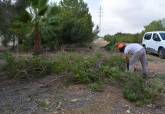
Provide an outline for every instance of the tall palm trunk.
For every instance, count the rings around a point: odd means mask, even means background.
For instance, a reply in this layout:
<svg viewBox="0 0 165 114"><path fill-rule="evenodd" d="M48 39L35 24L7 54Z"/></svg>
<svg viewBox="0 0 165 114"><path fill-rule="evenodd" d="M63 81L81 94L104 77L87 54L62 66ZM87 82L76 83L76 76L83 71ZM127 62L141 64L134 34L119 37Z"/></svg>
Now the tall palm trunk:
<svg viewBox="0 0 165 114"><path fill-rule="evenodd" d="M38 29L38 27L35 27L35 35L34 48L34 54L38 54L37 55L41 53L41 33Z"/></svg>

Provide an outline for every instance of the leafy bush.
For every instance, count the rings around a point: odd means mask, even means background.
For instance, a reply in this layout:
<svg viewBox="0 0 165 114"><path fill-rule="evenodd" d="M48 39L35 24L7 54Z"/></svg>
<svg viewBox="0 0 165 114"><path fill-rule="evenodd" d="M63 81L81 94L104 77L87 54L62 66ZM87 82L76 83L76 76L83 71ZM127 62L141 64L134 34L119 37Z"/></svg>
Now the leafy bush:
<svg viewBox="0 0 165 114"><path fill-rule="evenodd" d="M145 86L145 82L142 78L135 75L131 75L133 76L129 76L128 79L124 85L124 89L123 93L124 91L124 96L129 100L134 102L138 101L142 101L146 100L145 101L149 99L149 95L147 91L145 90L146 84Z"/></svg>
<svg viewBox="0 0 165 114"><path fill-rule="evenodd" d="M59 74L64 73L71 73L74 77L75 81L77 81L83 83L93 83L103 79L109 76L113 75L114 72L110 72L115 68L119 70L119 71L123 71L125 70L125 66L124 59L121 57L117 56L113 56L105 58L102 54L98 54L98 53L88 56L90 55L83 55L76 53L69 53L71 54L65 53L61 53L63 54L58 54L53 61L52 72Z"/></svg>
<svg viewBox="0 0 165 114"><path fill-rule="evenodd" d="M109 41L109 44L105 46L105 49L111 51L115 50L115 47L117 42L116 38L110 38L112 37L108 35L103 38L108 41Z"/></svg>
<svg viewBox="0 0 165 114"><path fill-rule="evenodd" d="M141 38L141 34L132 34L122 33L118 33L114 35L106 35L105 34L104 39L110 42L114 42L115 40L115 43L121 42L132 43L136 43L140 42ZM111 44L110 46L112 46Z"/></svg>
<svg viewBox="0 0 165 114"><path fill-rule="evenodd" d="M164 84L165 84L162 79L161 81L159 78L156 78L152 80L151 81L147 86L146 89L149 94L151 99L152 99L153 102L154 100L155 99L159 99L159 98L161 94L165 94L165 88Z"/></svg>
<svg viewBox="0 0 165 114"><path fill-rule="evenodd" d="M3 68L0 70L3 70L8 71L7 75L11 75L14 74L15 70L15 67L16 63L15 59L11 53L7 52L5 53L1 56L3 60L4 59L6 61L5 65L1 67Z"/></svg>
<svg viewBox="0 0 165 114"><path fill-rule="evenodd" d="M43 76L45 76L51 73L51 63L48 61L38 57L35 57L27 59L22 59L24 58L17 60L19 59L14 58L11 54L8 54L6 57L6 63L3 67L3 69L8 77L10 78L19 79L24 79L39 78Z"/></svg>
<svg viewBox="0 0 165 114"><path fill-rule="evenodd" d="M99 76L96 70L96 66L97 60L98 59L95 55L95 57L91 56L84 56L74 53L70 54L62 54L61 56L61 54L57 56L53 63L52 71L55 73L71 73L74 77L75 81L81 82L85 83L94 82L98 80L99 80Z"/></svg>
<svg viewBox="0 0 165 114"><path fill-rule="evenodd" d="M159 97L161 93L164 93L165 91L163 84L163 82L162 81L158 79L154 79L147 82L147 81L143 79L140 75L133 73L127 73L126 72L127 76L125 76L124 88L123 91L125 98L129 100L130 101L134 102L138 105L141 105L151 103L157 99L157 97Z"/></svg>
<svg viewBox="0 0 165 114"><path fill-rule="evenodd" d="M124 73L126 69L126 65L124 61L124 58L119 56L111 56L107 61L103 60L105 61L102 65L101 69L100 69L102 76L107 77L112 81L118 80L119 82L120 78L122 78L122 74Z"/></svg>

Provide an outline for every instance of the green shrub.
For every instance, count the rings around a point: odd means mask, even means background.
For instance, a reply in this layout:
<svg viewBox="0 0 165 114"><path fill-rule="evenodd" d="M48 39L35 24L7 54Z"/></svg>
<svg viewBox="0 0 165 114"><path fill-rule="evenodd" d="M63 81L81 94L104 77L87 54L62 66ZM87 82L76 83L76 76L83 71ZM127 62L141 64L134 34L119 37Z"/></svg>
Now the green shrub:
<svg viewBox="0 0 165 114"><path fill-rule="evenodd" d="M123 57L119 56L113 56L109 59L108 63L111 67L115 67L122 71L125 71L126 69L125 59Z"/></svg>
<svg viewBox="0 0 165 114"><path fill-rule="evenodd" d="M156 79L151 80L151 82L147 85L145 89L146 89L146 90L150 96L151 100L153 101L158 98L160 98L158 97L162 94L165 94L165 86L163 85L165 85L162 79L161 81L159 78L154 78Z"/></svg>
<svg viewBox="0 0 165 114"><path fill-rule="evenodd" d="M4 66L3 65L1 70L3 70L7 71L7 74L8 76L16 73L15 72L16 68L15 70L16 61L14 57L11 53L7 52L5 53L4 53L2 57L3 59L4 61L5 59L5 63L6 62Z"/></svg>
<svg viewBox="0 0 165 114"><path fill-rule="evenodd" d="M99 76L96 70L96 65L98 57L94 56L84 56L77 54L74 53L70 54L65 54L57 56L53 63L53 65L52 69L54 73L71 73L73 76L75 80L76 81L84 83L94 82L98 80L99 80Z"/></svg>
<svg viewBox="0 0 165 114"><path fill-rule="evenodd" d="M116 42L117 44L116 38L112 38L108 37L107 40L105 37L104 39L110 42L109 43L109 44L105 46L105 49L110 51L114 51L115 50Z"/></svg>
<svg viewBox="0 0 165 114"><path fill-rule="evenodd" d="M103 82L94 82L96 83L89 84L89 88L93 91L102 92L104 90L104 86Z"/></svg>
<svg viewBox="0 0 165 114"><path fill-rule="evenodd" d="M130 101L134 102L138 105L141 105L151 103L157 99L160 95L160 94L165 93L165 90L163 82L161 80L157 79L149 80L146 84L146 80L143 79L140 75L133 73L127 73L127 76L125 78L126 80L124 84L124 88L123 91L125 98L129 100Z"/></svg>
<svg viewBox="0 0 165 114"><path fill-rule="evenodd" d="M129 43L136 43L140 42L141 38L142 38L141 34L132 34L122 33L118 33L114 35L106 35L105 34L104 39L110 42L112 42L112 44L108 46L113 46L114 40L115 42L116 43L122 42Z"/></svg>
<svg viewBox="0 0 165 114"><path fill-rule="evenodd" d="M53 58L53 63L52 70L53 72L58 74L65 73L71 73L76 81L83 83L93 83L103 79L104 78L114 76L115 74L114 68L116 68L116 73L120 71L124 71L125 69L125 64L123 58L118 56L104 57L104 55L102 54L97 53L92 55L84 55L76 53L58 53L54 60Z"/></svg>
<svg viewBox="0 0 165 114"><path fill-rule="evenodd" d="M145 88L145 83L143 79L135 75L131 76L130 75L124 86L124 96L131 101L135 101L133 102L140 101L146 99L145 96L146 98L145 93L146 95L145 91L146 93Z"/></svg>
<svg viewBox="0 0 165 114"><path fill-rule="evenodd" d="M125 63L123 57L117 56L111 56L108 60L104 60L104 62L101 67L100 71L101 71L102 76L106 77L112 81L119 81L120 79L121 77L122 79L122 74L125 72L126 68L125 66L127 65Z"/></svg>
<svg viewBox="0 0 165 114"><path fill-rule="evenodd" d="M6 63L3 67L3 69L8 77L10 78L19 79L27 79L38 78L42 77L51 73L51 65L50 61L46 60L42 59L44 58L36 57L26 59L20 58L21 59L16 59L11 55L9 53L6 57Z"/></svg>

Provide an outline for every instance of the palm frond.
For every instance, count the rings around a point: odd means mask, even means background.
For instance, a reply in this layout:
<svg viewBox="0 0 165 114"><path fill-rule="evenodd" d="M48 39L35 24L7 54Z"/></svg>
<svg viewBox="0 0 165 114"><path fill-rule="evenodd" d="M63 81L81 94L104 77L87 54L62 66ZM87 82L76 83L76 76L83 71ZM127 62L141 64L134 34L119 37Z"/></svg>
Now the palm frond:
<svg viewBox="0 0 165 114"><path fill-rule="evenodd" d="M46 6L47 6L48 0L38 0L38 8L41 9Z"/></svg>
<svg viewBox="0 0 165 114"><path fill-rule="evenodd" d="M46 5L44 6L43 7L39 9L38 14L39 16L43 16L47 10L48 8L48 6Z"/></svg>
<svg viewBox="0 0 165 114"><path fill-rule="evenodd" d="M17 19L24 23L27 23L31 21L32 19L32 17L26 10L22 12L20 16L17 17Z"/></svg>

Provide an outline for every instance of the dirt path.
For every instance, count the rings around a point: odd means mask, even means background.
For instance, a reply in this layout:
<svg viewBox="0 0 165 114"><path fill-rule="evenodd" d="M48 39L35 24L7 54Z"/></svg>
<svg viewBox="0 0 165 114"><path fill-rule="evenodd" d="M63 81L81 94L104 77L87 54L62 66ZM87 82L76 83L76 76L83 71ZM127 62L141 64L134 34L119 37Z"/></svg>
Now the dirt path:
<svg viewBox="0 0 165 114"><path fill-rule="evenodd" d="M160 59L158 56L154 55L147 55L148 63L149 71L149 75L161 75L165 74L165 59ZM141 66L140 62L136 64L136 67L137 71L141 72Z"/></svg>
<svg viewBox="0 0 165 114"><path fill-rule="evenodd" d="M42 85L54 79L54 76L49 76L43 79L31 82L26 82L10 81L6 81L0 82L0 114L165 114L165 106L157 107L150 105L143 107L137 107L123 98L122 91L118 88L110 85L106 88L104 92L91 92L86 85L68 85L65 80L61 78L47 87L42 87ZM149 63L149 67L150 71L156 74L165 74L165 60L159 58L155 56L148 56Z"/></svg>
<svg viewBox="0 0 165 114"><path fill-rule="evenodd" d="M1 84L0 99L0 114L164 114L165 110L165 107L157 108L158 107L153 107L149 105L148 107L137 107L132 104L123 98L122 92L119 88L111 86L107 87L104 92L92 92L84 85L73 85L67 86L67 87L58 83L53 84L51 87L43 88L40 87L42 83L49 80L54 77L48 77L50 78L46 79L36 82L32 82L28 84L23 83L23 84L14 82L14 86L13 83L7 83L11 85L7 86L2 86Z"/></svg>
<svg viewBox="0 0 165 114"><path fill-rule="evenodd" d="M165 107L162 107L161 109L153 107L149 105L147 106L149 107L137 107L124 99L122 93L120 89L114 87L108 86L104 92L99 94L99 95L95 97L94 101L89 105L85 106L81 108L74 109L70 109L62 111L60 113L56 113L58 114L62 113L65 114L164 114L165 112Z"/></svg>
<svg viewBox="0 0 165 114"><path fill-rule="evenodd" d="M148 59L149 63L148 61L149 65L149 68L150 72L153 72L157 74L165 74L165 59L161 59L157 56L153 55L148 55Z"/></svg>

